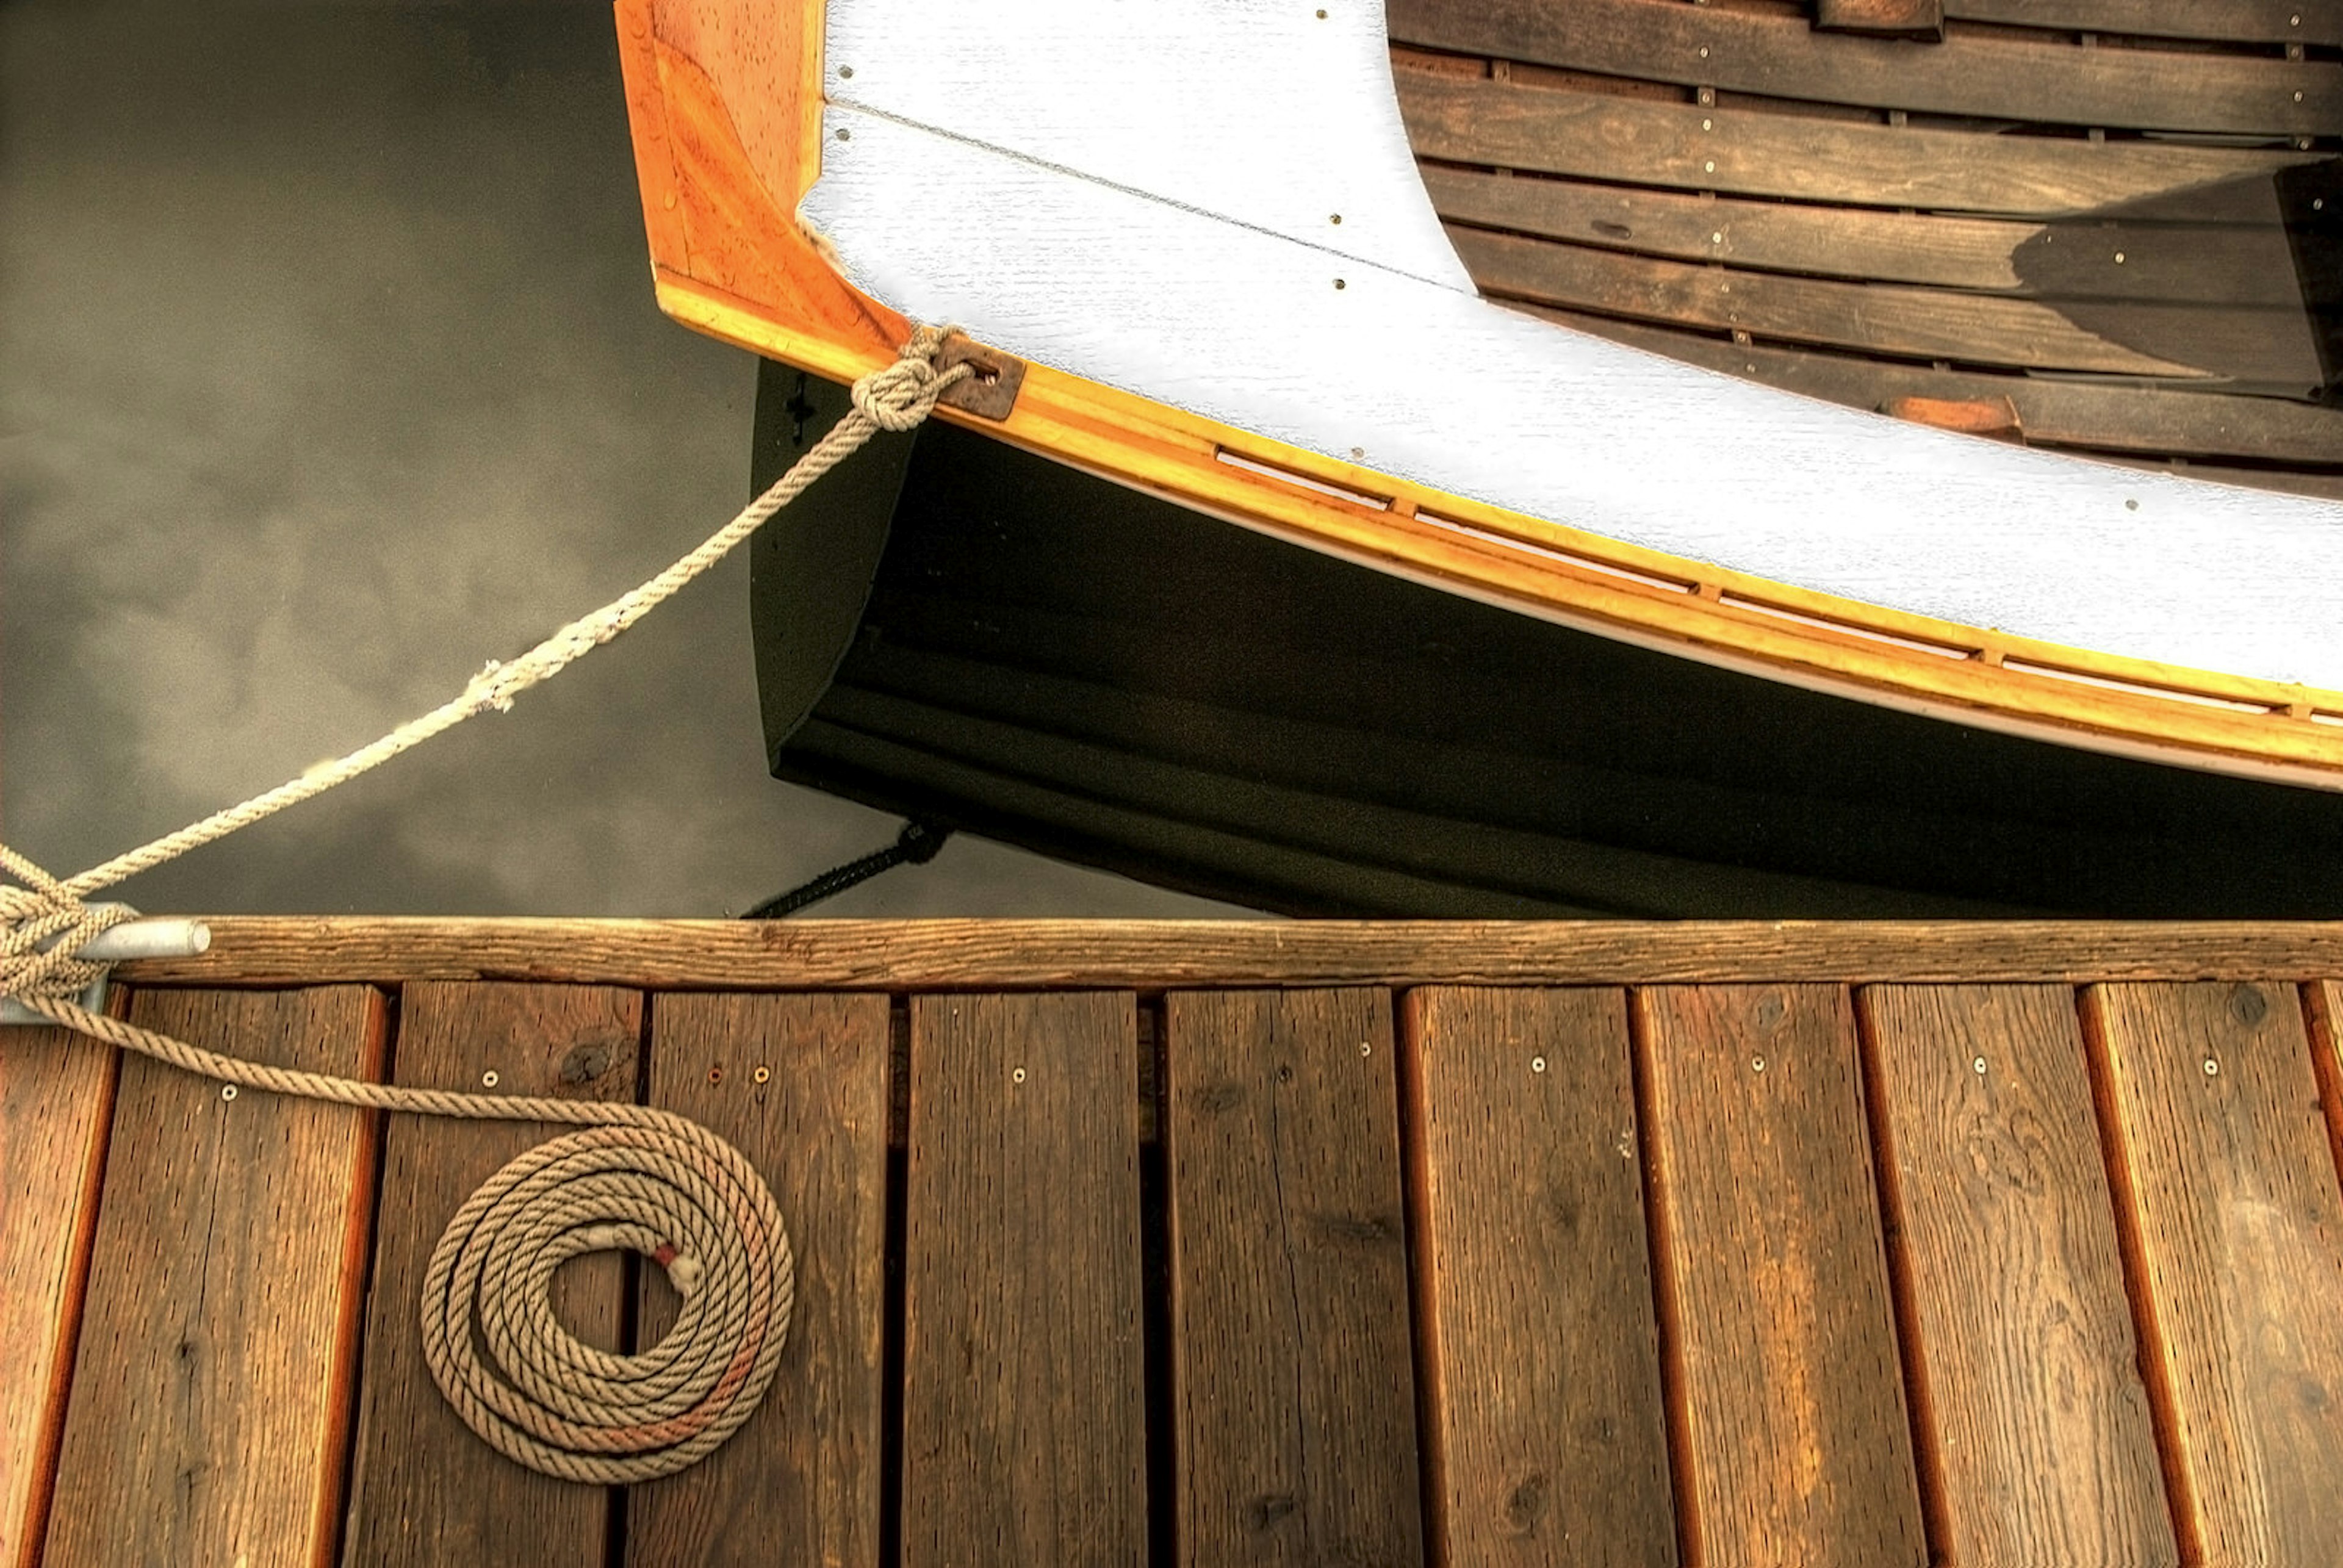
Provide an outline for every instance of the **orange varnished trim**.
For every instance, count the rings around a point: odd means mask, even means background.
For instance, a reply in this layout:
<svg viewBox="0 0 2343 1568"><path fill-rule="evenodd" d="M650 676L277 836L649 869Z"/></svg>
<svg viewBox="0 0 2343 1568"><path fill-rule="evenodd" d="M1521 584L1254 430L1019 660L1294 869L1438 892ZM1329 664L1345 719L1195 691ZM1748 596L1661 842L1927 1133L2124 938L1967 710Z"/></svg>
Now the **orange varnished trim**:
<svg viewBox="0 0 2343 1568"><path fill-rule="evenodd" d="M1150 493L1312 547L1529 611L1801 684L2184 761L2343 789L2343 695L2017 638L1846 599L1674 557L1396 480L1037 365L1030 367L1015 412L999 425L946 408L940 416ZM880 367L908 334L908 322L848 286L789 215L820 170L820 0L779 0L747 22L737 0L618 0L619 31L659 303L680 323L841 382ZM749 104L768 167L799 188L773 192L737 126L722 85L771 95ZM1223 453L1360 495L1352 500L1221 460Z"/></svg>

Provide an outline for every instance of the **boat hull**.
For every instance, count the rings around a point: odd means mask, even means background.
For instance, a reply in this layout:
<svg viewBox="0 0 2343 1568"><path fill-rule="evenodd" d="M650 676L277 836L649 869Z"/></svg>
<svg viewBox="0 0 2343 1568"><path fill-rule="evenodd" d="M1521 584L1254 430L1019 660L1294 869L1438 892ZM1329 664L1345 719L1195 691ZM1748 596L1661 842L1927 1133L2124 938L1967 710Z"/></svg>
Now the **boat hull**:
<svg viewBox="0 0 2343 1568"><path fill-rule="evenodd" d="M931 426L809 491L759 544L753 604L770 759L776 776L1185 890L1293 914L1481 916L1594 914L1778 918L2056 913L2215 918L2334 916L2343 899L2343 797L2117 758L1891 710L1706 666L1468 600L1220 522L951 427ZM760 387L756 479L768 482L844 405L838 388L768 363Z"/></svg>

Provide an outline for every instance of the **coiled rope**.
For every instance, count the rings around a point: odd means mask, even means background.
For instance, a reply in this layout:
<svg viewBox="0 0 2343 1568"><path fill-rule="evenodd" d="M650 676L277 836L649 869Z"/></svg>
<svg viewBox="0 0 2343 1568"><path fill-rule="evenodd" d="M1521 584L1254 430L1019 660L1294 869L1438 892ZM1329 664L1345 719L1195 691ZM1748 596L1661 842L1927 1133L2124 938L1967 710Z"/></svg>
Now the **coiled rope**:
<svg viewBox="0 0 2343 1568"><path fill-rule="evenodd" d="M762 1177L734 1146L688 1118L647 1106L427 1091L283 1069L200 1048L85 1009L75 1000L110 968L75 956L88 941L134 911L85 902L92 894L331 789L487 709L509 710L515 698L616 637L706 570L878 431L914 428L968 367L934 367L947 329L920 327L893 363L854 384L851 410L769 489L674 566L508 663L490 662L456 698L366 747L73 878L59 879L0 844L0 992L62 1026L187 1071L245 1088L374 1110L462 1118L536 1121L580 1126L510 1161L459 1208L430 1256L420 1316L426 1360L440 1390L465 1422L497 1451L534 1470L585 1483L624 1484L677 1473L718 1447L755 1410L776 1370L793 1310L794 1261L777 1205ZM570 1336L550 1307L551 1276L570 1257L624 1247L660 1263L683 1300L677 1324L659 1344L637 1355L602 1352Z"/></svg>

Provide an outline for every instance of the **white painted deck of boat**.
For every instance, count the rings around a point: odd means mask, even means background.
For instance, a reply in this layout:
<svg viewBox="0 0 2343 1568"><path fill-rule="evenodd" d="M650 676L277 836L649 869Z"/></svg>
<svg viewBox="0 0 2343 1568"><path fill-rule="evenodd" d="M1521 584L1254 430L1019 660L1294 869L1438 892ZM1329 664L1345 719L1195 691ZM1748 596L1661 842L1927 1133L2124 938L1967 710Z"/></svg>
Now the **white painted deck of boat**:
<svg viewBox="0 0 2343 1568"><path fill-rule="evenodd" d="M856 286L914 318L953 322L1008 352L1344 462L1579 529L1848 598L2051 642L2247 677L2343 688L2343 506L2111 467L1957 436L1753 385L1532 319L1468 294L1417 177L1395 107L1380 5L1299 5L1232 0L1180 9L1062 0L832 0L823 175L800 208Z"/></svg>

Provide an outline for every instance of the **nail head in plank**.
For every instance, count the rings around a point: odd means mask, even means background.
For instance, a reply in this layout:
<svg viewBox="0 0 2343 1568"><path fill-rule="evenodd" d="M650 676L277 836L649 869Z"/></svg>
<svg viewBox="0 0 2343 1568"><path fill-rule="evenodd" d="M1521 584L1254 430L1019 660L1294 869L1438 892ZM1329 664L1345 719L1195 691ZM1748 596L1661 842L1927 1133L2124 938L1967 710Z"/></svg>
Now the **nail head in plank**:
<svg viewBox="0 0 2343 1568"><path fill-rule="evenodd" d="M904 1342L902 1553L909 1568L1026 1568L1043 1563L1140 1563L1147 1553L1137 1151L1135 1000L1126 993L919 997L912 1001Z"/></svg>
<svg viewBox="0 0 2343 1568"><path fill-rule="evenodd" d="M1926 1555L1857 1066L1853 1006L1844 987L1809 985L1654 989L1635 993L1649 1096L1647 1131L1680 1399L1679 1509L1690 1511L1695 1563L1916 1568Z"/></svg>
<svg viewBox="0 0 2343 1568"><path fill-rule="evenodd" d="M1894 1258L1898 1260L1926 1496L1940 1551L1965 1568L2029 1568L2043 1562L2164 1568L2178 1561L2136 1343L2072 990L2045 987L1872 988L1861 998Z"/></svg>
<svg viewBox="0 0 2343 1568"><path fill-rule="evenodd" d="M1477 990L1432 986L1406 995L1403 1087L1415 1132L1412 1155L1419 1260L1419 1337L1424 1347L1426 1441L1433 1461L1437 1560L1462 1568L1487 1563L1672 1566L1677 1559L1624 994L1615 990Z"/></svg>
<svg viewBox="0 0 2343 1568"><path fill-rule="evenodd" d="M0 1361L0 1565L32 1568L44 1536L95 1230L117 1068L116 1050L59 1029L11 1029L0 1042L0 1195L5 1195L5 1222L0 1224L0 1344L12 1348Z"/></svg>
<svg viewBox="0 0 2343 1568"><path fill-rule="evenodd" d="M363 1397L354 1467L345 1563L367 1565L473 1563L568 1568L601 1559L608 1526L610 1490L567 1483L527 1470L487 1447L447 1405L424 1362L418 1313L427 1260L447 1221L477 1187L518 1153L566 1130L528 1123L402 1116L392 1117L387 1131L367 1332ZM478 1092L492 1070L498 1094L631 1101L637 1087L643 999L636 992L599 988L422 982L405 988L394 1081L406 1085ZM605 1349L618 1349L623 1298L622 1260L605 1252L572 1261L555 1274L553 1301L559 1319L578 1339Z"/></svg>
<svg viewBox="0 0 2343 1568"><path fill-rule="evenodd" d="M2292 985L2241 983L2181 986L2105 985L2086 992L2086 1025L2094 1040L2135 1295L2146 1292L2146 1354L2185 1560L2211 1565L2343 1562L2343 1517L2331 1507L2343 1482L2343 1199L2319 1104L2300 1001Z"/></svg>
<svg viewBox="0 0 2343 1568"><path fill-rule="evenodd" d="M766 1400L726 1444L688 1472L630 1489L627 1508L626 1558L647 1568L663 1564L872 1563L878 1560L880 1523L889 999L870 996L669 995L653 999L648 1101L690 1117L738 1146L771 1184L799 1265L789 1341ZM637 1345L648 1349L671 1327L679 1300L659 1268L642 1265Z"/></svg>
<svg viewBox="0 0 2343 1568"><path fill-rule="evenodd" d="M1170 994L1165 1002L1172 1299L1180 1552L1184 1563L1413 1563L1423 1559L1407 1268L1390 993L1380 990Z"/></svg>
<svg viewBox="0 0 2343 1568"><path fill-rule="evenodd" d="M85 1313L51 1516L45 1563L319 1563L331 1552L340 1500L376 1142L373 1117L354 1110L247 1091L227 1101L217 1083L137 1058L123 1064ZM378 1073L386 1028L383 998L372 990L340 988L290 993L151 993L134 998L130 1020L193 1044L280 1066L358 1077Z"/></svg>

